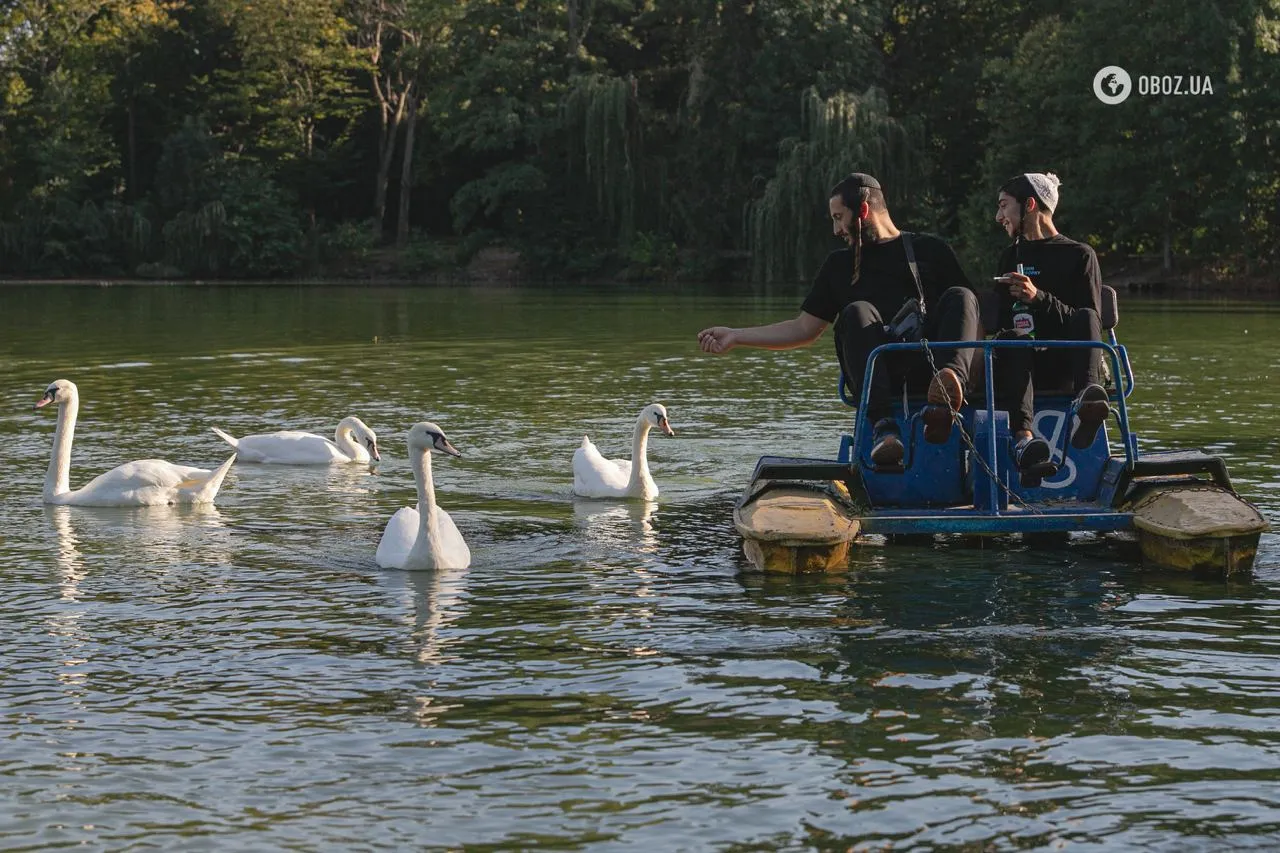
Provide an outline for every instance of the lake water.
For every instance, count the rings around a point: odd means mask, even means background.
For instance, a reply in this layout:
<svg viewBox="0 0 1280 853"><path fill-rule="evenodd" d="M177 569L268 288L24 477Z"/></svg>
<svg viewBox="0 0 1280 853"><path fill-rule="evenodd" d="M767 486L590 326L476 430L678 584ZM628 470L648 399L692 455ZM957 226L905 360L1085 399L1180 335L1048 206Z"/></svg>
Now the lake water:
<svg viewBox="0 0 1280 853"><path fill-rule="evenodd" d="M759 454L833 455L851 416L836 400L831 334L807 350L701 355L693 335L711 323L745 325L795 316L797 291L318 287L4 287L0 288L0 567L0 849L125 849L682 849L1105 850L1274 849L1280 836L1280 540L1265 534L1252 581L1225 583L1143 572L1091 537L1041 551L1012 540L978 548L868 545L855 550L847 576L768 580L747 570L729 513ZM1122 300L1120 331L1140 380L1130 412L1145 449L1200 445L1226 457L1237 486L1275 525L1280 518L1280 456L1277 452L1280 314L1265 305ZM340 417L356 413L380 434L382 464L311 469L236 464L212 509L43 508L40 497L55 415L30 405L58 377L78 383L82 400L71 485L129 459L156 457L213 468L229 454L210 426L238 435L289 427L331 434ZM474 566L465 572L409 573L377 569L372 557L386 518L415 499L403 434L421 419L435 420L465 456L435 461L437 495L470 542ZM650 463L662 493L655 505L573 499L570 457L586 432L611 456L626 456L635 414L653 400L667 404L677 436L650 440Z"/></svg>

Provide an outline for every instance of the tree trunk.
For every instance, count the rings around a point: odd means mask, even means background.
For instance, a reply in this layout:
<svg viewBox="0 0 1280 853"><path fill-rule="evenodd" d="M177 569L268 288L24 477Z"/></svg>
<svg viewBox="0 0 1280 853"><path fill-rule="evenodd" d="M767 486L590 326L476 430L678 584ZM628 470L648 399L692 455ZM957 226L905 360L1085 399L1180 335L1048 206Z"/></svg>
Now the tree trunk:
<svg viewBox="0 0 1280 853"><path fill-rule="evenodd" d="M567 0L568 24L567 30L568 38L568 53L570 57L576 57L580 48L582 36L580 28L581 24L581 12L580 7L583 0Z"/></svg>
<svg viewBox="0 0 1280 853"><path fill-rule="evenodd" d="M407 94L408 109L405 121L406 128L401 173L396 245L402 248L407 244L409 232L409 219L415 132L418 113L418 99L416 94Z"/></svg>
<svg viewBox="0 0 1280 853"><path fill-rule="evenodd" d="M375 177L374 221L375 235L380 238L385 224L386 212L386 203L390 173L394 156L396 139L405 114L406 102L413 97L413 82L407 84L403 93L397 98L393 93L389 80L386 94L391 97L385 97L379 92L382 105L382 124L379 145L378 171ZM395 110L390 109L393 99L396 103Z"/></svg>
<svg viewBox="0 0 1280 853"><path fill-rule="evenodd" d="M1165 226L1163 238L1163 270L1166 274L1172 271L1172 231L1171 224L1167 218Z"/></svg>
<svg viewBox="0 0 1280 853"><path fill-rule="evenodd" d="M136 203L138 197L137 178L136 125L135 103L131 97L127 110L127 137L128 159L128 182L126 198L131 204Z"/></svg>
<svg viewBox="0 0 1280 853"><path fill-rule="evenodd" d="M389 103L383 102L381 112L381 124L378 151L378 167L375 176L375 192L373 216L373 225L375 236L380 238L383 230L385 216L387 189L396 133L398 129L398 116L394 117Z"/></svg>

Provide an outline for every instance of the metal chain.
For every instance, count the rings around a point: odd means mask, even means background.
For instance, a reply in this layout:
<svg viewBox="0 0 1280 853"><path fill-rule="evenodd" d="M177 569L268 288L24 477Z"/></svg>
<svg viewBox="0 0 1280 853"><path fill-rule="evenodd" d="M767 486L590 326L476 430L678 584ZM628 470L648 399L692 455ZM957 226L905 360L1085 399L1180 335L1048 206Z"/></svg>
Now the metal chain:
<svg viewBox="0 0 1280 853"><path fill-rule="evenodd" d="M971 458L975 459L990 479L1002 489L1010 502L1035 515L1045 514L1020 499L989 466L984 458L964 428L963 421L958 410L951 407L951 402L949 398L947 403L954 424L959 430L962 441L967 445L971 452ZM928 339L922 337L920 343L934 378L940 373L928 344ZM993 381L993 377L988 377L988 381Z"/></svg>

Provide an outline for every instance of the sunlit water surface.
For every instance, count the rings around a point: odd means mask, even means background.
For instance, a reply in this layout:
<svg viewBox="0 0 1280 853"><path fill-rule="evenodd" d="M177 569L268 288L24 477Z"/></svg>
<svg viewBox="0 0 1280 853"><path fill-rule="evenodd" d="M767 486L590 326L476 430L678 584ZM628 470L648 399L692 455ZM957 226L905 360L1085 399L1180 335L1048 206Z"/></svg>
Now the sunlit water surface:
<svg viewBox="0 0 1280 853"><path fill-rule="evenodd" d="M0 288L0 433L0 721L0 848L391 849L438 847L712 849L1275 849L1280 829L1280 541L1265 535L1253 582L1220 583L1142 572L1111 544L1086 537L1043 551L1009 539L983 548L865 545L841 577L773 580L748 572L729 519L732 503L761 453L831 456L850 415L835 399L830 335L808 350L700 355L693 333L711 323L750 324L794 316L801 293L370 287L12 287ZM1146 449L1201 445L1226 457L1238 487L1275 523L1280 514L1278 314L1262 306L1124 301L1120 330L1141 381L1130 412ZM72 468L73 487L123 460L154 457L212 468L229 454L209 426L240 434L290 427L330 434L341 416L356 413L380 433L384 462L322 469L235 465L213 509L44 508L39 500L55 416L30 405L59 376L78 382L83 400ZM409 573L377 569L372 557L385 519L414 499L403 434L421 419L436 420L465 457L435 461L438 495L469 541L475 564L467 572ZM649 444L661 498L653 505L573 499L570 457L586 432L611 456L625 456L636 412L654 399L668 405L677 436Z"/></svg>

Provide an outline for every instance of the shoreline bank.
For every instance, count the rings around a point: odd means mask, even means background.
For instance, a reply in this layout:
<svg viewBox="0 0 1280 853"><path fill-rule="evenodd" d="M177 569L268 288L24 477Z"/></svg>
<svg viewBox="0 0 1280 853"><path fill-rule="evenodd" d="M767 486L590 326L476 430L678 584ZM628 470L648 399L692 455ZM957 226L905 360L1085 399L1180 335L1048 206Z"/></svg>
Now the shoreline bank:
<svg viewBox="0 0 1280 853"><path fill-rule="evenodd" d="M743 280L699 280L668 277L607 276L598 278L535 276L524 273L518 252L483 252L469 266L408 275L380 263L365 275L333 274L265 279L145 278L135 277L25 277L0 275L0 286L42 285L55 286L369 286L455 286L540 287L564 285L585 288L678 287L696 285L757 290L794 287L799 290L809 286L806 281L757 283ZM1169 298L1251 298L1280 296L1280 276L1257 275L1229 278L1219 275L1209 265L1188 270L1166 271L1159 265L1128 258L1124 261L1100 256L1104 282L1123 294L1138 294Z"/></svg>

